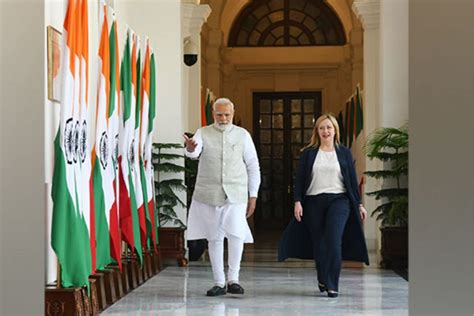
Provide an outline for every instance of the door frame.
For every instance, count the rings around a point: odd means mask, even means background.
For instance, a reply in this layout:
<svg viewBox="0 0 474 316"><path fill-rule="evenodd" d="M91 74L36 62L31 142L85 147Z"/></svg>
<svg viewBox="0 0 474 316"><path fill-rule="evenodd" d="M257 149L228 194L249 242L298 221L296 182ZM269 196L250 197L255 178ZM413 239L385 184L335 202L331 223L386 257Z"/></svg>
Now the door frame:
<svg viewBox="0 0 474 316"><path fill-rule="evenodd" d="M292 180L294 171L292 167L293 160L291 150L291 104L289 103L291 98L298 99L309 99L307 98L317 99L320 106L320 112L322 112L322 90L315 90L311 91L306 91L268 92L252 92L252 101L254 141L256 145L260 160L260 127L259 120L260 116L259 101L262 99L283 99L283 113L284 149L283 158L290 166L289 170L285 173L285 181L289 189L285 199L287 207L291 207L292 203L293 185L293 180ZM258 216L255 216L254 223L255 232L265 229L260 225ZM256 213L258 214L261 203L257 203ZM303 114L300 119L303 121ZM303 126L303 122L301 122L301 126ZM290 214L287 218L291 218Z"/></svg>

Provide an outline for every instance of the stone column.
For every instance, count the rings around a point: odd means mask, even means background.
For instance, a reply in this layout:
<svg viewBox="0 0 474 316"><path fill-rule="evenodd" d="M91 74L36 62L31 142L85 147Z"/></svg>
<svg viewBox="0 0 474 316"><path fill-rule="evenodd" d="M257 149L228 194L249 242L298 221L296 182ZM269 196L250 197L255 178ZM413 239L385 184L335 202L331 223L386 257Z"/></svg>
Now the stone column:
<svg viewBox="0 0 474 316"><path fill-rule="evenodd" d="M363 38L363 84L362 88L364 117L364 128L363 133L367 136L375 129L380 126L379 79L380 65L379 58L380 36L379 26L380 16L380 5L379 0L355 0L353 4L352 9L361 21L364 29ZM379 237L378 224L375 219L370 216L370 212L377 206L378 202L373 198L365 196L363 198L365 206L369 214L369 217L365 224L365 233L369 251L378 249L378 241ZM366 178L365 192L369 192L375 190L382 183L374 179ZM374 170L381 167L380 163L366 159L365 164L367 170Z"/></svg>
<svg viewBox="0 0 474 316"><path fill-rule="evenodd" d="M196 1L189 1L182 4L183 16L183 22L182 26L183 34L184 54L190 53L197 54L198 58L195 64L191 66L184 65L183 70L184 104L187 109L187 123L186 125L187 131L193 132L201 126L201 115L200 113L201 103L201 30L203 25L206 21L211 12L209 5L198 5L194 3Z"/></svg>
<svg viewBox="0 0 474 316"><path fill-rule="evenodd" d="M408 0L380 0L380 91L381 125L385 127L398 127L408 120Z"/></svg>

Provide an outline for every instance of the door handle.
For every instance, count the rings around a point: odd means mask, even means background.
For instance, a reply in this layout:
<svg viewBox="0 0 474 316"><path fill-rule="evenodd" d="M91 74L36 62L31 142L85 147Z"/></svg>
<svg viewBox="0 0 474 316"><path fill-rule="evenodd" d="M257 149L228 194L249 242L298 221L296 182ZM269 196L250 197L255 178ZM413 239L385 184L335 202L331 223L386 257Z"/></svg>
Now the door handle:
<svg viewBox="0 0 474 316"><path fill-rule="evenodd" d="M292 193L291 192L291 185L288 185L287 190L288 194Z"/></svg>

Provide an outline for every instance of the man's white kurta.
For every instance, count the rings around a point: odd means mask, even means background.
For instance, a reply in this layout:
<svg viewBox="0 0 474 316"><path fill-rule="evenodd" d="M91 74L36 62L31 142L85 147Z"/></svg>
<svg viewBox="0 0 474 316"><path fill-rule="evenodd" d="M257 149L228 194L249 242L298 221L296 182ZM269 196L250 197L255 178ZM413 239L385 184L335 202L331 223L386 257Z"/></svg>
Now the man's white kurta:
<svg viewBox="0 0 474 316"><path fill-rule="evenodd" d="M185 156L192 158L200 157L197 179L189 214L187 238L191 240L204 238L210 240L222 233L226 236L232 235L248 242L254 242L246 218L246 212L248 197L257 197L260 184L260 169L257 155L254 144L250 135L245 129L232 125L223 130L213 125L198 129L193 138L197 144L195 151L191 153L185 150Z"/></svg>

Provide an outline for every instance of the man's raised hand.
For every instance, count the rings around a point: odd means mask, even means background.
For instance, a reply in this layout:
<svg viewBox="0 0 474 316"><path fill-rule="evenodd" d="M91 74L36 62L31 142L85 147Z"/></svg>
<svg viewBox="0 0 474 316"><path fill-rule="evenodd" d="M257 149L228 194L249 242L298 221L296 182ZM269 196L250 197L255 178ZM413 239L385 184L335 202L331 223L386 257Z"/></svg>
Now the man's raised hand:
<svg viewBox="0 0 474 316"><path fill-rule="evenodd" d="M195 149L197 145L197 142L191 138L190 139L187 135L183 134L184 139L185 137L186 150L189 152L194 152Z"/></svg>

